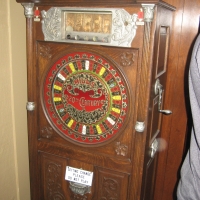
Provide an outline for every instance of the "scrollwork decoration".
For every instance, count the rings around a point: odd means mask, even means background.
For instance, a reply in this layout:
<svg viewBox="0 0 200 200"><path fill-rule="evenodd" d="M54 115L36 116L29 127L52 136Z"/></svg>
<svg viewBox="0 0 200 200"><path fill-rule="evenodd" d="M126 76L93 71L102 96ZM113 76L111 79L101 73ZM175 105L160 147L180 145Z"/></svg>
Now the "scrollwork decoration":
<svg viewBox="0 0 200 200"><path fill-rule="evenodd" d="M131 47L131 44L136 35L137 25L137 21L139 21L138 14L129 14L126 10L122 9L110 9L106 8L102 9L98 8L97 10L92 8L91 9L87 8L87 10L78 8L69 8L53 7L46 11L41 11L42 19L42 29L44 36L45 41L55 41L64 42L62 41L81 43L102 43L106 45L117 46ZM84 19L85 13L92 12L92 13L97 12L106 12L104 11L112 12L112 17L109 22L109 26L107 25L108 28L112 23L112 32L107 32L104 30L98 30L98 32L95 28L86 30L88 31L78 29L74 26L69 26L65 27L63 20L66 20L61 13L67 11L71 12L76 10ZM104 27L105 25L103 21L98 21L98 27ZM79 22L80 27L84 26L83 20ZM72 18L71 24L75 23ZM86 40L83 38L91 38ZM68 38L66 34L70 36Z"/></svg>
<svg viewBox="0 0 200 200"><path fill-rule="evenodd" d="M42 29L45 37L45 40L53 40L51 41L58 40L60 37L60 30L61 32L60 25L61 21L60 14L60 9L53 7L47 12L43 10L44 11L41 11L42 16L43 20L41 21L42 25Z"/></svg>
<svg viewBox="0 0 200 200"><path fill-rule="evenodd" d="M118 195L119 189L120 191L119 185L117 181L113 179L104 177L103 182L102 194L103 193L100 199L101 200L119 200L119 193Z"/></svg>
<svg viewBox="0 0 200 200"><path fill-rule="evenodd" d="M49 163L46 170L47 172L47 183L48 199L57 200L65 200L65 198L62 192L61 188L61 165L59 165L55 163Z"/></svg>
<svg viewBox="0 0 200 200"><path fill-rule="evenodd" d="M114 32L116 32L112 35L112 39L115 41L118 41L118 45L121 46L125 46L130 47L131 45L131 43L134 38L136 34L137 27L136 23L137 19L137 14L130 15L128 12L122 9L118 10L116 10L116 16L113 21L113 25L115 26Z"/></svg>

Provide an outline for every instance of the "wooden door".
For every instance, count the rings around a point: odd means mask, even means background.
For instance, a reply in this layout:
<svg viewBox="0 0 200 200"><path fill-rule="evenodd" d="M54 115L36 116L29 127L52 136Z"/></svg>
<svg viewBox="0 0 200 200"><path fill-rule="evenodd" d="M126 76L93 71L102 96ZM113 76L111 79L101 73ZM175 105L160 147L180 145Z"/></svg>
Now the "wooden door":
<svg viewBox="0 0 200 200"><path fill-rule="evenodd" d="M74 37L76 41L80 37L67 34L63 41L51 41L60 36L55 29L51 29L55 22L58 9L40 5L39 10L44 10L43 15L48 18L47 23L42 20L42 24L35 22L31 19L27 19L28 59L29 110L34 112L28 112L31 183L32 199L36 200L41 199L74 199L95 200L114 199L118 200L133 199L151 199L154 182L154 175L156 164L155 156L148 153L151 145L159 135L161 120L161 115L158 109L158 104L161 105L163 88L165 82L171 10L166 9L166 6L155 6L155 17L137 25L137 32L134 39L129 47L112 45L98 45L85 42L69 42L65 40ZM66 179L66 169L84 170L89 174L93 173L92 185L88 186L83 174L71 176ZM130 17L128 13L137 13L142 8L139 4L116 11L125 13ZM122 26L134 32L136 28L136 22L130 25L127 19ZM53 21L48 21L51 13ZM155 89L155 81L160 88ZM92 41L96 42L96 35ZM119 42L124 43L125 38ZM127 28L131 25L132 29ZM49 13L45 12L49 9ZM132 16L133 21L135 15Z"/></svg>
<svg viewBox="0 0 200 200"><path fill-rule="evenodd" d="M154 59L153 63L154 67L152 70L152 77L150 95L150 99L148 119L148 132L146 146L146 155L144 165L144 172L143 184L144 190L143 195L143 199L153 199L154 191L154 184L157 167L157 160L158 152L165 151L167 147L166 141L161 137L161 133L162 115L168 115L172 114L171 110L167 110L163 108L163 102L164 98L166 81L167 73L167 62L169 46L170 30L170 26L158 26L156 34L156 40L154 48Z"/></svg>
<svg viewBox="0 0 200 200"><path fill-rule="evenodd" d="M200 2L195 0L189 0L185 1L179 0L174 1L172 0L167 0L167 2L175 6L177 11L174 14L171 39L170 39L169 68L166 92L165 105L173 109L173 115L164 118L164 122L162 128L162 137L166 139L168 146L167 150L159 155L159 166L156 177L155 200L161 200L176 199L177 184L179 180L180 171L180 167L184 158L186 150L189 142L188 138L190 135L191 121L188 87L188 73L191 56L194 43L199 31L199 10ZM177 21L180 23L175 23Z"/></svg>

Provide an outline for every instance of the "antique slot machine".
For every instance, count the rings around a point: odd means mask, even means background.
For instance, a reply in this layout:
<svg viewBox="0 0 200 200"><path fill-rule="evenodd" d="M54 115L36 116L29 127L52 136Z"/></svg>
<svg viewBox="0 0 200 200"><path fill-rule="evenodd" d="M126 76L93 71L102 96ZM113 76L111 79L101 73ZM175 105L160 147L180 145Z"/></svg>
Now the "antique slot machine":
<svg viewBox="0 0 200 200"><path fill-rule="evenodd" d="M153 199L153 194L157 155L159 148L160 129L163 114L169 115L172 111L162 109L167 71L167 63L171 24L174 8L162 1L156 0L152 1L132 0L102 0L98 1L80 0L16 0L24 6L26 19L27 43L28 97L27 105L29 145L31 200L120 200Z"/></svg>

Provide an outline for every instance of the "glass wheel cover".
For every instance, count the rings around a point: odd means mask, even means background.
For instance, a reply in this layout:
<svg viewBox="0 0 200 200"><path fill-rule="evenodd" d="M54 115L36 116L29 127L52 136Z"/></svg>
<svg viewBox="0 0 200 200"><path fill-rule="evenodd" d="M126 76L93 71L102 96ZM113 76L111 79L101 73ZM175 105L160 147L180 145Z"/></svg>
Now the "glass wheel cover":
<svg viewBox="0 0 200 200"><path fill-rule="evenodd" d="M53 124L54 127L65 137L82 144L98 144L106 141L116 135L123 126L127 116L128 108L127 86L120 71L110 62L96 54L83 52L75 52L66 55L55 62L48 72L45 78L42 92L43 94L43 102L47 116Z"/></svg>

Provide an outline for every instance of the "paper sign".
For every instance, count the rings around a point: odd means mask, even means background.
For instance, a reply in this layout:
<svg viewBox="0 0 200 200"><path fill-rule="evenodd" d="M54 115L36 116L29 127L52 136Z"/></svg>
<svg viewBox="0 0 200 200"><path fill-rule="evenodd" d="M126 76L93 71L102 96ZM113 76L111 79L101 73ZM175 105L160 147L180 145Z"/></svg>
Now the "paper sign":
<svg viewBox="0 0 200 200"><path fill-rule="evenodd" d="M88 171L76 168L75 168L68 166L66 168L65 180L67 180L73 182L79 183L85 185L91 186L92 185L93 173L93 172Z"/></svg>

